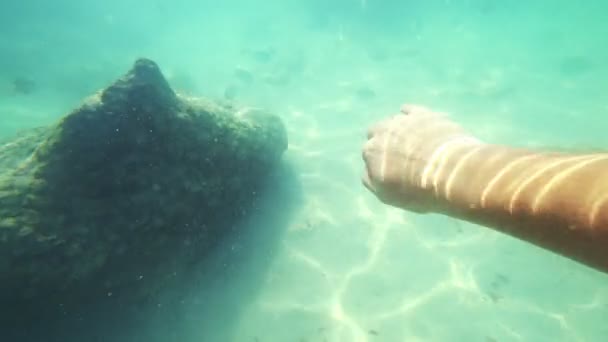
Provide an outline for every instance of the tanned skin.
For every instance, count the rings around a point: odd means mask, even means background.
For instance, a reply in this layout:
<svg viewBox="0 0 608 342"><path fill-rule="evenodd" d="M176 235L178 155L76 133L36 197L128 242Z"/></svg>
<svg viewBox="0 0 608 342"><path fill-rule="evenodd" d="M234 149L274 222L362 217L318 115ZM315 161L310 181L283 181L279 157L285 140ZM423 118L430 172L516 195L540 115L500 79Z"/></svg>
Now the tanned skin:
<svg viewBox="0 0 608 342"><path fill-rule="evenodd" d="M604 272L608 272L608 153L571 154L521 149L485 143L477 139L444 115L420 106L404 105L400 113L381 122L370 128L363 152L366 169L363 179L363 184L385 204L420 213L435 212L486 226L534 244Z"/></svg>

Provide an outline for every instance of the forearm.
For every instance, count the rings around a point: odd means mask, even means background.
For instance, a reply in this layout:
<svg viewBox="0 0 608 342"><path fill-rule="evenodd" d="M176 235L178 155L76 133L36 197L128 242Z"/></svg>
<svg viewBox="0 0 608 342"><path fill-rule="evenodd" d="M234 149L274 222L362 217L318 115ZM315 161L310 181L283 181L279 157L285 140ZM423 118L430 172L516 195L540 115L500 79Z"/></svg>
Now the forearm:
<svg viewBox="0 0 608 342"><path fill-rule="evenodd" d="M431 161L420 174L421 185L433 192L439 203L437 212L485 225L518 238L528 241L601 270L608 272L608 154L575 155L537 152L486 144L472 145L468 144L447 149Z"/></svg>

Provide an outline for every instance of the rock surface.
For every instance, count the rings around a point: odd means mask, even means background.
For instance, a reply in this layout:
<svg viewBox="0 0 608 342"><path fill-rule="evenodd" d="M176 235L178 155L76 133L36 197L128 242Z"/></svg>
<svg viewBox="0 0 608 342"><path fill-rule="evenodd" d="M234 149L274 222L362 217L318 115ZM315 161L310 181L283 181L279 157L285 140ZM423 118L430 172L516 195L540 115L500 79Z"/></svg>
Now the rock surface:
<svg viewBox="0 0 608 342"><path fill-rule="evenodd" d="M154 62L140 58L126 75L104 90L88 99L54 126L30 131L0 146L0 302L3 306L13 302L45 300L63 305L99 296L124 296L145 298L189 267L186 261L197 262L224 235L229 233L242 216L254 205L257 194L263 190L265 177L279 161L288 144L285 130L279 118L259 111L240 111L232 106L199 99L188 99L175 94Z"/></svg>

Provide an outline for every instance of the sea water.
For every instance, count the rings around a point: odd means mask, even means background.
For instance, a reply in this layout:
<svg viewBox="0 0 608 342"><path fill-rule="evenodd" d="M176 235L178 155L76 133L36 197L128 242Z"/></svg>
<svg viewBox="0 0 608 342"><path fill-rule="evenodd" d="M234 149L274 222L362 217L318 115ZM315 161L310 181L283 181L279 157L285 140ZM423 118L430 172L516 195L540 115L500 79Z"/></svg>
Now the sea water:
<svg viewBox="0 0 608 342"><path fill-rule="evenodd" d="M0 137L7 138L19 130L53 123L90 94L124 73L138 56L156 60L175 90L194 95L231 100L245 106L267 108L282 118L289 132L289 147L279 172L260 209L250 216L238 237L226 240L184 287L165 289L152 308L115 311L113 307L75 316L68 314L57 323L32 322L32 331L0 330L0 341L208 341L212 342L457 341L606 341L608 334L608 277L574 262L480 226L437 215L419 215L387 207L374 198L360 183L363 166L361 151L368 125L396 113L402 103L416 103L449 113L452 118L486 141L531 147L599 149L608 147L608 44L607 3L603 1L393 0L206 0L4 1L0 4Z"/></svg>

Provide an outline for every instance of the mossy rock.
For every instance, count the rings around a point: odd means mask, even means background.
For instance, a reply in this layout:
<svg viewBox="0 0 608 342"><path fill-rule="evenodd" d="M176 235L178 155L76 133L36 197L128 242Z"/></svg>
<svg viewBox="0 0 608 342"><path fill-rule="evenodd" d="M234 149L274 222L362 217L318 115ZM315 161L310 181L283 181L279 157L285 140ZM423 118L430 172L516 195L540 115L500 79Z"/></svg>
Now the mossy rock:
<svg viewBox="0 0 608 342"><path fill-rule="evenodd" d="M126 293L131 298L148 296L167 276L167 270L184 271L188 262L196 262L239 222L256 201L256 196L263 190L267 176L280 160L287 146L286 132L280 119L276 116L258 111L243 111L232 105L201 99L186 98L174 93L156 64L150 60L139 59L128 73L107 88L85 100L81 106L60 120L56 125L26 132L0 146L0 304L30 300L33 304L41 298L64 303L112 293L115 297Z"/></svg>

